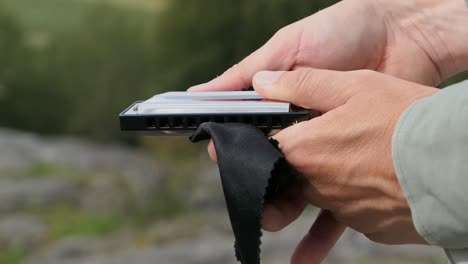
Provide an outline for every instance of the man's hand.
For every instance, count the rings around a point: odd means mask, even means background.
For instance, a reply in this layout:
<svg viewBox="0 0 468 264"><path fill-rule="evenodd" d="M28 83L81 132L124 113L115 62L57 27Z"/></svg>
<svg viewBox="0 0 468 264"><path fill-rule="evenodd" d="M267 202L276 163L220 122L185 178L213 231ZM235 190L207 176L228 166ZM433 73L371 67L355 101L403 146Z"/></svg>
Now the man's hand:
<svg viewBox="0 0 468 264"><path fill-rule="evenodd" d="M468 37L468 13L463 0L414 0L410 1L364 0L344 0L307 18L279 30L265 45L217 78L207 83L190 88L191 91L241 90L250 86L255 73L264 70L292 70L304 67L310 67L346 71L350 70L371 69L414 82L435 86L452 75L467 68L468 60L466 44Z"/></svg>
<svg viewBox="0 0 468 264"><path fill-rule="evenodd" d="M305 19L282 29L261 48L214 80L191 88L190 91L220 91L239 90L249 87L255 74L260 71L287 71L310 67L346 71L351 70L370 69L418 83L434 86L457 72L468 69L468 52L465 47L468 36L468 13L463 0L414 0L410 1L364 0L345 0ZM293 259L293 263L318 263L325 257L344 229L333 217L332 213L325 211L317 220L299 246ZM293 192L297 194L273 205L269 205L265 208L263 225L265 229L274 231L282 228L299 216L308 200L299 189ZM360 153L356 153L348 148L349 155L356 164L361 160ZM212 142L208 148L211 158L217 160ZM336 81L322 79L324 87ZM328 142L337 149L341 141L335 142ZM277 136L281 137L290 131L300 131L292 128ZM355 110L374 112L371 108L366 109L359 108ZM410 88L417 85L406 83L405 87ZM381 100L392 105L390 98ZM337 100L339 94L328 94ZM328 114L317 120L327 120ZM354 127L354 133L360 132L359 128ZM296 133L307 135L307 130ZM359 189L370 195L366 188ZM349 189L347 185L342 185L343 190ZM356 116L354 121L358 121L362 117ZM375 184L381 181L376 176ZM399 221L408 222L408 217ZM305 146L313 144L304 141ZM334 162L334 157L330 157L330 162ZM372 239L376 234L368 234ZM402 100L407 103L407 98ZM374 197L379 197L377 192Z"/></svg>
<svg viewBox="0 0 468 264"><path fill-rule="evenodd" d="M266 229L280 230L301 214L307 202L324 209L341 223L356 230L376 242L388 244L425 243L424 239L417 233L413 224L410 208L398 182L392 159L392 136L397 123L402 113L417 100L435 94L438 89L409 82L368 70L349 72L341 72L308 68L288 72L260 72L254 76L254 89L268 99L292 102L299 106L320 111L324 115L309 121L300 123L282 131L275 136L281 149L292 166L306 178L306 184L295 191L296 195L289 197L289 200L266 206L263 222ZM298 248L293 259L293 264L313 263L311 256L317 255L317 238L307 236ZM312 230L312 233L321 234L325 241L329 237L336 237L336 230L340 230L340 223L329 222L328 231Z"/></svg>

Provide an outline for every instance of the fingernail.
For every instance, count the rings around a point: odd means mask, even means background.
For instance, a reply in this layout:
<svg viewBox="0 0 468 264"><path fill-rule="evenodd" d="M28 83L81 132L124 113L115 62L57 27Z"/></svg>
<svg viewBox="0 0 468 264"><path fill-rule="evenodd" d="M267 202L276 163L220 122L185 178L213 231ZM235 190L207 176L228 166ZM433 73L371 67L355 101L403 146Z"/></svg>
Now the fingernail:
<svg viewBox="0 0 468 264"><path fill-rule="evenodd" d="M273 87L273 83L274 85L282 75L283 75L284 71L263 71L256 74L254 82L258 85L262 86L262 88L267 89Z"/></svg>

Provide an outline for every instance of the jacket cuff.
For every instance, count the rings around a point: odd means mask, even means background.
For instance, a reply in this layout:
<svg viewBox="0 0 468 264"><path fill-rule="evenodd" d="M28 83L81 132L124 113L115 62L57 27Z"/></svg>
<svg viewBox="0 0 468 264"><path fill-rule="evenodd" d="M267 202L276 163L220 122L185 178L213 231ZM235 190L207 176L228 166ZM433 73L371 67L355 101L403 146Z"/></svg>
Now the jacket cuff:
<svg viewBox="0 0 468 264"><path fill-rule="evenodd" d="M468 248L468 196L466 195L468 184L468 82L451 87L447 88L432 96L418 101L405 111L399 121L392 140L392 151L394 164L397 176L402 189L408 200L411 210L414 224L419 234L430 244L448 248Z"/></svg>

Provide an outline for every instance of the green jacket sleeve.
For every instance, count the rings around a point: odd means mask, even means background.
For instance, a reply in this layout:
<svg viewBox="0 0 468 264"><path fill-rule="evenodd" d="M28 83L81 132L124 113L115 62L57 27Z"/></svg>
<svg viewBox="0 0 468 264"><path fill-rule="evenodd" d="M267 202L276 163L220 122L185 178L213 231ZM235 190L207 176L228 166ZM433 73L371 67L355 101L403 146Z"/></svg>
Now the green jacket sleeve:
<svg viewBox="0 0 468 264"><path fill-rule="evenodd" d="M393 155L396 172L403 190L408 198L417 230L429 243L447 248L468 248L468 81L461 83L445 89L430 97L419 101L412 105L402 116L395 131L393 139Z"/></svg>
<svg viewBox="0 0 468 264"><path fill-rule="evenodd" d="M411 207L412 215L417 231L431 244L451 249L459 249L468 248L468 80L445 89L434 95L416 102L404 112L397 125L393 138L392 148L394 163L399 181ZM454 251L455 258L466 256L465 262L457 261L452 263L468 263L468 255L466 250Z"/></svg>

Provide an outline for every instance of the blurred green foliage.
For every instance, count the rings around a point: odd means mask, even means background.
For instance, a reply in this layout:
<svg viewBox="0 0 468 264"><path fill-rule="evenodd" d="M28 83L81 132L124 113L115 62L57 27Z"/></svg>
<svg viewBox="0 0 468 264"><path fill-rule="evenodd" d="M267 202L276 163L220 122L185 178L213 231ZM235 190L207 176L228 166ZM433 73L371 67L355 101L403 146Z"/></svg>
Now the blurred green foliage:
<svg viewBox="0 0 468 264"><path fill-rule="evenodd" d="M2 54L7 54L7 59L2 61L0 80L3 90L0 102L3 107L3 114L0 125L46 133L67 133L84 135L100 139L117 139L120 134L116 121L118 111L131 101L150 94L148 86L155 81L152 73L154 69L153 48L151 44L152 37L146 35L147 27L143 26L141 17L135 15L131 16L124 11L102 5L98 5L87 10L80 25L66 30L46 34L42 42L34 39L38 32L30 32L19 25L11 14L0 14L1 42ZM59 18L55 23L61 23ZM144 93L145 87L148 92Z"/></svg>
<svg viewBox="0 0 468 264"><path fill-rule="evenodd" d="M124 140L137 143L135 136L120 133L117 114L134 101L168 90L183 90L192 85L209 80L222 72L261 46L279 29L336 2L335 0L153 0L166 3L157 10L149 9L145 6L132 8L97 0L0 0L0 103L2 110L0 125L47 134L69 134L101 140ZM159 191L149 198L152 202L149 207L139 208L130 202L125 204L122 212L100 214L82 211L75 203L55 204L29 212L49 226L51 242L72 235L100 236L130 226L139 227L189 212L185 193L197 184L192 173L201 169L197 148L189 148L187 139L163 139L145 138L140 142L152 151L157 160L174 169L162 173ZM56 177L67 178L79 185L87 185L95 175L77 168L45 163L36 163L19 171L1 170L0 174L18 179L22 177ZM0 250L0 264L20 263L27 253L22 249ZM120 195L128 195L128 186L119 186ZM128 6L139 1L128 0Z"/></svg>
<svg viewBox="0 0 468 264"><path fill-rule="evenodd" d="M46 209L42 209L33 215L36 215L45 220L50 229L50 235L49 239L53 241L69 236L77 235L86 236L96 236L108 234L118 229L122 223L121 219L113 215L90 213L84 212L70 205L61 205Z"/></svg>
<svg viewBox="0 0 468 264"><path fill-rule="evenodd" d="M451 85L455 84L468 79L468 70L467 72L463 72L454 76L451 78L445 81L441 84L439 86L440 88L444 88Z"/></svg>
<svg viewBox="0 0 468 264"><path fill-rule="evenodd" d="M255 0L159 0L164 3L159 10L150 10L146 7L136 8L125 8L110 1L56 0L31 1L26 0L1 0L0 5L0 102L2 109L0 125L49 134L72 134L102 140L136 139L131 135L120 133L117 114L134 101L168 90L183 90L192 85L209 80L222 72L262 45L279 29L336 2L336 0Z"/></svg>
<svg viewBox="0 0 468 264"><path fill-rule="evenodd" d="M161 81L170 88L183 89L191 85L206 81L220 74L225 70L264 44L276 31L282 27L314 13L320 9L333 4L338 1L318 0L314 1L306 0L259 0L255 1L243 0L173 0L166 11L162 15L158 21L157 35L160 41L158 47L159 52L158 57L159 61L164 67L164 75Z"/></svg>
<svg viewBox="0 0 468 264"><path fill-rule="evenodd" d="M316 1L300 0L295 1L277 0L263 1L227 0L223 1L207 0L169 0L162 11L151 11L144 9L125 9L120 6L95 2L90 3L76 0L67 1L49 0L31 3L25 0L3 0L0 9L0 100L3 114L0 125L50 134L72 134L85 136L100 140L110 140L123 139L118 127L117 114L132 102L166 90L184 90L189 86L210 79L241 59L260 46L278 29L335 2L323 0Z"/></svg>
<svg viewBox="0 0 468 264"><path fill-rule="evenodd" d="M18 264L23 263L23 260L25 256L26 255L24 250L19 248L12 248L14 249L9 249L1 250L0 253L0 264Z"/></svg>

